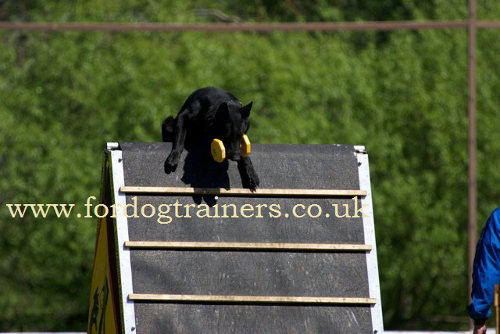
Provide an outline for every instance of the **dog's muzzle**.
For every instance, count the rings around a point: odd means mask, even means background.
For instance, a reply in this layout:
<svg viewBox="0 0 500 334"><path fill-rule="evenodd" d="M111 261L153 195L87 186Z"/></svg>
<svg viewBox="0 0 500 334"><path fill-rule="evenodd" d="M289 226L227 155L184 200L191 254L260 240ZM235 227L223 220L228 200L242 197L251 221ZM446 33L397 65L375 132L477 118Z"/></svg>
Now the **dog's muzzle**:
<svg viewBox="0 0 500 334"><path fill-rule="evenodd" d="M226 150L222 140L216 138L212 141L211 146L211 153L214 160L219 163L223 162L226 158ZM247 157L251 152L251 145L248 137L245 133L242 138L240 149L241 157Z"/></svg>

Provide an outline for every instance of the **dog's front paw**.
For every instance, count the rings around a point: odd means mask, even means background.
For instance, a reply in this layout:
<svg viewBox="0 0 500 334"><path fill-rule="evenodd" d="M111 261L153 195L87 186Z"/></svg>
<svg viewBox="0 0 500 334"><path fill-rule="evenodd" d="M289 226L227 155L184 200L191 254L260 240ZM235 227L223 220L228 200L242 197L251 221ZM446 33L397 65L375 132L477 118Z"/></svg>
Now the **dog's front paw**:
<svg viewBox="0 0 500 334"><path fill-rule="evenodd" d="M238 161L238 167L242 181L243 187L248 188L255 190L257 186L259 186L260 182L259 178L255 170L249 157L246 157Z"/></svg>
<svg viewBox="0 0 500 334"><path fill-rule="evenodd" d="M253 175L249 175L248 182L248 184L249 188L254 190L255 189L256 189L258 185L259 187L260 181L258 176L254 171Z"/></svg>
<svg viewBox="0 0 500 334"><path fill-rule="evenodd" d="M180 153L176 152L171 152L167 158L164 165L164 169L167 174L168 174L175 171L177 167L180 156Z"/></svg>
<svg viewBox="0 0 500 334"><path fill-rule="evenodd" d="M238 165L242 179L243 186L250 189L254 190L259 186L260 182L259 178L252 164L250 159L246 158L244 158Z"/></svg>

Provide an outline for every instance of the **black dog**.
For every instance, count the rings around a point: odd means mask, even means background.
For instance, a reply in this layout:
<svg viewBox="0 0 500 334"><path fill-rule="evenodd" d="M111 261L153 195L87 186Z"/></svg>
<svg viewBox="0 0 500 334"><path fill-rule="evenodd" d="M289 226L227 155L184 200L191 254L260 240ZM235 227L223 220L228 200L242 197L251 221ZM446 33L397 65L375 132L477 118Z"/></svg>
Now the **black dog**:
<svg viewBox="0 0 500 334"><path fill-rule="evenodd" d="M164 165L166 174L175 171L182 152L185 146L188 148L192 145L199 145L206 146L209 151L210 144L214 138L222 140L225 147L227 158L238 162L238 167L245 187L255 189L259 184L259 179L254 169L250 157L241 157L241 143L242 137L249 129L249 118L252 102L244 106L231 94L221 89L213 87L208 87L197 90L188 97L175 119L171 115L162 122L162 137L165 142L173 142L172 149Z"/></svg>

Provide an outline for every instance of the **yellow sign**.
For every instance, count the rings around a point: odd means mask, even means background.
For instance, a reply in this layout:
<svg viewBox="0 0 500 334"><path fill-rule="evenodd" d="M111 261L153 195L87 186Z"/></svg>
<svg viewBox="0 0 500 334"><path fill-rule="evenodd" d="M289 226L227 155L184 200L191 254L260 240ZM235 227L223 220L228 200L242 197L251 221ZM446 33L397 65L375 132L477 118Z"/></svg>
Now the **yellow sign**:
<svg viewBox="0 0 500 334"><path fill-rule="evenodd" d="M88 333L118 333L117 320L115 317L116 312L113 305L112 282L110 272L108 243L106 223L106 218L100 218L98 232L98 239L96 247L94 262L91 285L90 304L88 319Z"/></svg>

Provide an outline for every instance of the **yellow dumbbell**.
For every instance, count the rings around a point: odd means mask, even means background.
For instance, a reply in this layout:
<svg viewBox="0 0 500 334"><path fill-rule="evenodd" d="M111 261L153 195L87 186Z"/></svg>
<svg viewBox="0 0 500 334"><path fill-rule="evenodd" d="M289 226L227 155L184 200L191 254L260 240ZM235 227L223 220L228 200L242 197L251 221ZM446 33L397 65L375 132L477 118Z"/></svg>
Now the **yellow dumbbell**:
<svg viewBox="0 0 500 334"><path fill-rule="evenodd" d="M226 157L226 154L224 145L222 141L218 139L214 139L211 144L211 153L215 161L220 163L224 161Z"/></svg>
<svg viewBox="0 0 500 334"><path fill-rule="evenodd" d="M211 152L212 156L215 161L220 163L224 161L226 157L226 153L224 144L223 144L222 140L216 138L212 141L211 146ZM241 156L243 157L247 157L251 152L251 145L248 136L244 134L242 137L241 148L240 146L241 152Z"/></svg>
<svg viewBox="0 0 500 334"><path fill-rule="evenodd" d="M247 157L251 152L251 145L248 137L245 133L242 137L241 146L241 156L243 157Z"/></svg>

